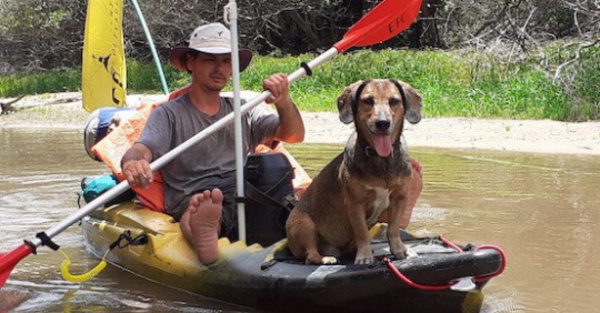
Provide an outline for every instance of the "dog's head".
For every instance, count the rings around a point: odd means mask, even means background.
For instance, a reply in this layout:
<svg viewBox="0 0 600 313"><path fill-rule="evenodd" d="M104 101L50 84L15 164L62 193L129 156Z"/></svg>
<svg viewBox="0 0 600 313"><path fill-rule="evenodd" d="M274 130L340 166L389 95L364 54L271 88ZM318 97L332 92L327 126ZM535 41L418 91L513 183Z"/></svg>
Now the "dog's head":
<svg viewBox="0 0 600 313"><path fill-rule="evenodd" d="M372 80L358 81L345 88L337 100L340 119L345 125L354 121L358 134L367 140L380 156L387 157L391 152L393 142L398 141L402 131L404 118L414 125L421 120L421 97L416 90L406 83L390 79L374 79Z"/></svg>

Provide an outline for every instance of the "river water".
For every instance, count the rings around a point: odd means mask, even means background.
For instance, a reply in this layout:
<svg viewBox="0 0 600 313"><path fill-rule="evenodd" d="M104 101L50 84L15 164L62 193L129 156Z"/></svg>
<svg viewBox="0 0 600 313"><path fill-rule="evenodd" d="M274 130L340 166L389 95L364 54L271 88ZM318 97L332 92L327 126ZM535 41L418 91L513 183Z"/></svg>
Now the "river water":
<svg viewBox="0 0 600 313"><path fill-rule="evenodd" d="M469 150L414 149L411 154L423 163L425 182L424 190L417 205L409 230L417 235L442 235L459 243L493 244L501 247L507 255L508 265L504 274L492 280L484 290L485 297L483 313L573 312L599 312L600 308L597 290L600 286L600 246L593 240L600 237L600 196L598 188L600 173L600 158L593 156L574 156L513 153ZM40 231L47 230L77 209L77 193L82 176L107 173L107 169L100 163L91 160L84 152L80 132L72 130L46 130L0 129L0 252L8 252ZM14 270L2 291L29 296L28 300L16 307L16 312L258 312L252 310L176 291L144 280L110 265L99 276L83 284L68 283L62 279L59 270L63 256L44 247L38 253L22 260ZM72 260L71 273L82 273L99 262L85 249L80 228L76 224L54 238ZM288 147L312 176L340 150L342 146L302 144Z"/></svg>

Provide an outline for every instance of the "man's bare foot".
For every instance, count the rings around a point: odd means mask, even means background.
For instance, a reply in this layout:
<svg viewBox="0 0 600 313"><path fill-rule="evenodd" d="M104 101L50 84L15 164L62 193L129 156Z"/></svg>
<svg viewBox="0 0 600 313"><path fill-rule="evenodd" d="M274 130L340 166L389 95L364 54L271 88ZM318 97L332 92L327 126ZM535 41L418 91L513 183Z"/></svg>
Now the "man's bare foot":
<svg viewBox="0 0 600 313"><path fill-rule="evenodd" d="M218 258L218 234L220 226L223 196L222 192L218 188L211 191L205 190L204 192L196 194L191 198L187 210L189 213L189 225L191 233L191 242L195 249L199 259L203 264L207 265L215 262Z"/></svg>

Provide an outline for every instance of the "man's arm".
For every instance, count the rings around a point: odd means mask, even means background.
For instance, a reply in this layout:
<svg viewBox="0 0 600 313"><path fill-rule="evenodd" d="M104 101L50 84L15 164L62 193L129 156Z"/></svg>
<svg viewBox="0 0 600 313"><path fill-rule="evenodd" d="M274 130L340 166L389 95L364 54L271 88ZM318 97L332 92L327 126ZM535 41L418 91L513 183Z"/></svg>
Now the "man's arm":
<svg viewBox="0 0 600 313"><path fill-rule="evenodd" d="M271 96L265 101L268 103L274 103L278 112L279 118L279 123L275 135L275 140L277 140L292 143L302 142L304 140L305 130L301 115L289 96L289 91L288 86L287 75L283 74L273 74L263 81L263 89L271 91Z"/></svg>
<svg viewBox="0 0 600 313"><path fill-rule="evenodd" d="M150 163L152 160L152 153L146 146L140 143L136 143L123 155L121 162L121 167L125 178L129 183L131 187L141 187L146 188L148 184L153 181L153 175L150 167Z"/></svg>

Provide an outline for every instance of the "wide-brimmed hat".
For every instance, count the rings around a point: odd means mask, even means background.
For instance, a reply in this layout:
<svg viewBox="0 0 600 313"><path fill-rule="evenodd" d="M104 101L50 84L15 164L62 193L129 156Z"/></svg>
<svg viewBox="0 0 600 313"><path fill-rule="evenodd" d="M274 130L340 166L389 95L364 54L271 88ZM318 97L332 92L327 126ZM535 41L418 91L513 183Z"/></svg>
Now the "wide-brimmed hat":
<svg viewBox="0 0 600 313"><path fill-rule="evenodd" d="M187 71L186 65L183 63L186 61L185 57L187 52L196 51L212 54L220 54L231 53L231 35L229 29L220 23L211 23L199 27L194 30L190 37L189 43L188 47L182 46L174 48L171 52L170 57L170 62L172 66L182 71ZM249 64L252 58L252 52L247 49L239 49L239 65L240 71L243 71Z"/></svg>

